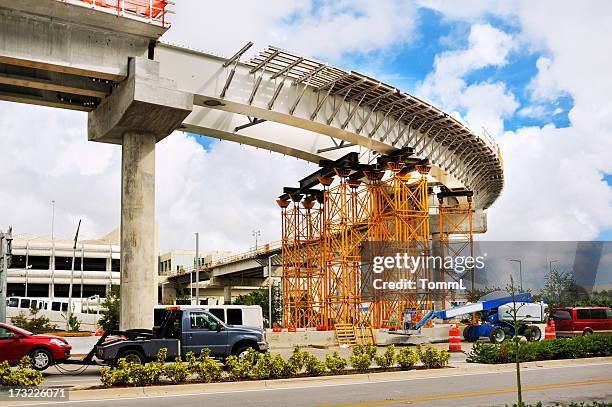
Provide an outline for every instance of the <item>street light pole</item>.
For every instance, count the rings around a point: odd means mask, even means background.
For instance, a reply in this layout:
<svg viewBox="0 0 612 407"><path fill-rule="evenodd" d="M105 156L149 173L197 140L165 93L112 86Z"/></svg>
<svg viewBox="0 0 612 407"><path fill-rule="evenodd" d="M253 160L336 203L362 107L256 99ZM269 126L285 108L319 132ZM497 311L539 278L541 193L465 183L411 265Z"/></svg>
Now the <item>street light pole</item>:
<svg viewBox="0 0 612 407"><path fill-rule="evenodd" d="M261 236L261 231L259 230L255 230L251 232L253 233L252 234L255 238L255 251L257 251L258 247L258 237Z"/></svg>
<svg viewBox="0 0 612 407"><path fill-rule="evenodd" d="M70 319L72 316L72 306L73 286L75 263L76 250L79 232L81 224L81 220L79 220L74 240L73 249L71 271L69 288L68 305L67 316L66 320L68 331L70 328Z"/></svg>
<svg viewBox="0 0 612 407"><path fill-rule="evenodd" d="M199 280L200 282L199 275L200 264L199 249L199 234L197 231L195 234L195 240L196 248L195 255L196 259L195 264L196 270L195 274L196 280L196 305L200 305L199 296Z"/></svg>
<svg viewBox="0 0 612 407"><path fill-rule="evenodd" d="M270 330L272 327L272 300L273 302L272 295L272 258L278 255L276 254L275 254L268 257L268 293L269 299L268 297L269 325Z"/></svg>
<svg viewBox="0 0 612 407"><path fill-rule="evenodd" d="M52 249L52 253L50 261L51 273L51 294L50 296L52 301L54 298L55 272L55 251L54 230L55 208L55 200L52 200L52 220L51 231Z"/></svg>
<svg viewBox="0 0 612 407"><path fill-rule="evenodd" d="M509 259L509 261L513 262L517 262L519 265L519 280L520 290L522 293L523 289L523 285L522 270L522 260L518 259Z"/></svg>
<svg viewBox="0 0 612 407"><path fill-rule="evenodd" d="M556 262L558 262L558 260L551 260L553 261L549 261L549 272L552 273L552 264Z"/></svg>

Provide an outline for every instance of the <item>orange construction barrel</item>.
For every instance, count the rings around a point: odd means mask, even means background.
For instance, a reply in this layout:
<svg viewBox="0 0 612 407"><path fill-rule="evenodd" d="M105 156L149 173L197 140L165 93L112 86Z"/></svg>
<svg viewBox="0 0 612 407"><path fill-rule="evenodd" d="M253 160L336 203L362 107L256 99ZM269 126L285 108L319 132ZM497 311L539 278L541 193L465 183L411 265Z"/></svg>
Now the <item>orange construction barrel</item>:
<svg viewBox="0 0 612 407"><path fill-rule="evenodd" d="M459 328L456 326L452 326L449 330L449 352L460 352L462 351L461 346L461 337Z"/></svg>
<svg viewBox="0 0 612 407"><path fill-rule="evenodd" d="M545 335L544 339L555 339L556 337L555 325L553 320L550 320L546 327L545 328Z"/></svg>

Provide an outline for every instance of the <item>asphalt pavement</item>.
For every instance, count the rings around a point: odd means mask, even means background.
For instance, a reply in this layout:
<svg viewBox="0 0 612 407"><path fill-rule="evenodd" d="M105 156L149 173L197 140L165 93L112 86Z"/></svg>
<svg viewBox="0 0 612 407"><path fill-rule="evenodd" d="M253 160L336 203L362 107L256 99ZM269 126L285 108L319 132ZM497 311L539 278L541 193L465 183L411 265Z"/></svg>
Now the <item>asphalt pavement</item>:
<svg viewBox="0 0 612 407"><path fill-rule="evenodd" d="M46 404L60 407L81 404L92 406L135 407L219 406L228 407L236 406L347 407L389 407L416 404L428 406L484 406L511 405L516 401L515 372L507 367L500 369L490 368L458 373L460 369L445 369L423 372L411 372L409 377L403 372L397 375L385 374L376 378L371 375L361 375L341 380L320 378L315 380L289 381L267 381L264 386L254 387L255 382L189 386L171 386L180 391L156 389L157 393L146 394L135 389L130 393L108 390L103 394L98 391L81 391L77 400L58 402L11 403L20 406ZM541 401L546 405L575 401L603 401L612 402L612 362L608 360L599 362L573 361L571 365L539 364L524 368L522 375L524 400L530 403ZM102 395L105 399L99 400Z"/></svg>

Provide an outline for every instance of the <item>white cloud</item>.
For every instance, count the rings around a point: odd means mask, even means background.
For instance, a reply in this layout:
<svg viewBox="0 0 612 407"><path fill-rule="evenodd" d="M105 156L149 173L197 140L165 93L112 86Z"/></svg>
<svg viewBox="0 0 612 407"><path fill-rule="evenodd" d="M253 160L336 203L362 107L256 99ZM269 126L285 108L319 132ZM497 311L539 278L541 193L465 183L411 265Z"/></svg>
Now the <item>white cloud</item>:
<svg viewBox="0 0 612 407"><path fill-rule="evenodd" d="M172 28L164 37L164 39L226 56L230 55L250 40L255 43L252 52L269 44L282 47L312 57L322 58L329 62L337 62L345 55L358 53L365 54L408 42L416 25L416 8L410 0L379 0L374 7L371 1L363 0L345 0L329 2L314 2L303 0L277 0L264 3L245 0L240 1L206 2L193 0L177 2ZM203 17L207 22L202 25Z"/></svg>
<svg viewBox="0 0 612 407"><path fill-rule="evenodd" d="M51 235L51 201L56 200L55 233L60 238L72 238L79 218L83 220L81 234L82 238L98 238L120 225L120 146L87 142L85 114L55 109L0 102L0 125L3 129L0 145L3 157L0 163L0 200L0 227L15 225L15 234ZM161 248L188 248L193 246L193 232L201 231L201 246L203 250L246 250L253 242L251 230L261 230L261 241L280 240L280 211L274 202L284 186L296 185L298 180L316 169L314 165L278 154L228 142L214 142L208 152L190 136L176 131L158 144L156 151L156 210Z"/></svg>
<svg viewBox="0 0 612 407"><path fill-rule="evenodd" d="M487 24L474 24L471 28L468 39L468 46L464 49L447 51L435 56L434 71L427 76L417 89L417 93L446 109L465 109L466 113L464 119L471 128L478 130L484 126L489 132L498 133L503 130L503 119L510 116L518 108L518 103L512 93L506 89L505 84L501 82L492 83L484 82L468 84L465 78L468 73L490 66L502 66L507 63L509 54L515 47L515 43L510 35Z"/></svg>
<svg viewBox="0 0 612 407"><path fill-rule="evenodd" d="M492 14L511 20L520 29L516 39L524 51L544 54L537 61L538 72L529 85L533 105L524 107L518 115L537 117L547 114L540 103L554 101L561 95L570 95L575 104L569 113L570 126L561 130L551 125L519 129L515 132L507 132L499 137L505 165L506 185L501 197L489 211L489 230L487 237L492 239L525 240L531 239L554 240L594 239L601 230L612 227L612 189L601 179L602 172L611 173L612 129L612 80L608 68L612 62L612 55L601 50L609 48L608 39L612 37L612 27L608 21L612 8L612 4L602 1L585 5L578 2L565 1L515 2L508 6L492 7L486 2L470 2L471 6L466 9L457 6L454 2L430 1L431 5L451 20L479 21ZM558 107L551 114L559 113Z"/></svg>

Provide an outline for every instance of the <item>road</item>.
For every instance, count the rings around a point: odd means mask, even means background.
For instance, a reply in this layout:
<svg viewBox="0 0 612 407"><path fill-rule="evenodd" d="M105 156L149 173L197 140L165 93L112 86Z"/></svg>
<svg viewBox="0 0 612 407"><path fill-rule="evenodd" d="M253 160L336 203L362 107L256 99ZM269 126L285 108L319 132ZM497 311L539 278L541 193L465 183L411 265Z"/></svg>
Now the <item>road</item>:
<svg viewBox="0 0 612 407"><path fill-rule="evenodd" d="M55 407L83 405L105 407L112 403L113 407L173 407L198 405L232 407L258 406L327 407L389 407L413 404L428 406L473 406L511 405L516 400L515 373L511 371L488 373L476 373L453 376L450 369L444 369L432 377L403 380L388 380L377 382L362 382L340 383L330 380L326 382L313 383L301 382L297 388L286 382L276 385L271 382L269 388L256 390L234 389L229 391L217 390L209 393L181 394L147 397L116 398L103 400L76 400L64 402L45 402ZM523 371L524 401L533 403L543 401L547 405L556 402L583 401L612 401L612 362L558 367L542 367L527 369ZM13 405L41 405L36 403L26 404L21 403Z"/></svg>

